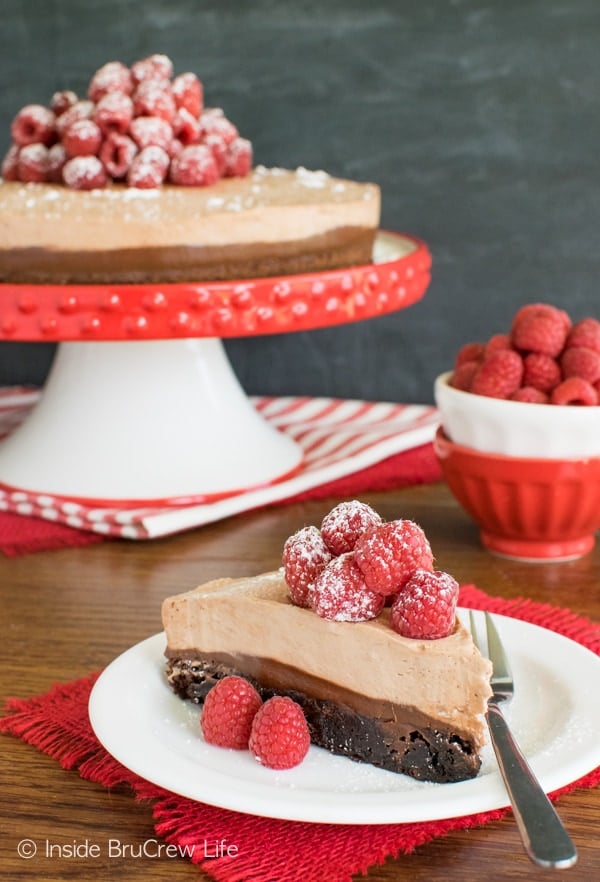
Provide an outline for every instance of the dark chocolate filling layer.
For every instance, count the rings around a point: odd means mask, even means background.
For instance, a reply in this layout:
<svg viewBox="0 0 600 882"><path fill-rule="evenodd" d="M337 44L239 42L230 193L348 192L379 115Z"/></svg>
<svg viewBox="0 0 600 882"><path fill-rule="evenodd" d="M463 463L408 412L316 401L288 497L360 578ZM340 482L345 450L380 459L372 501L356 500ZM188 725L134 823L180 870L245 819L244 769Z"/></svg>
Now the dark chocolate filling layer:
<svg viewBox="0 0 600 882"><path fill-rule="evenodd" d="M286 694L301 705L308 723L312 743L333 753L356 761L369 763L390 771L406 774L419 780L441 783L462 781L476 776L481 764L475 745L463 735L440 727L439 722L414 709L383 702L375 702L371 714L362 712L342 701L310 695L304 690L293 688L277 688L271 677L252 674L219 660L178 656L167 661L167 678L171 687L179 697L201 704L209 690L222 677L234 674L244 676L254 684L265 701L275 694Z"/></svg>
<svg viewBox="0 0 600 882"><path fill-rule="evenodd" d="M141 248L100 251L61 251L33 247L0 252L0 282L43 284L129 284L191 282L257 278L326 270L371 263L375 230L347 227L296 242L268 243L259 242L243 246L193 247L186 246Z"/></svg>

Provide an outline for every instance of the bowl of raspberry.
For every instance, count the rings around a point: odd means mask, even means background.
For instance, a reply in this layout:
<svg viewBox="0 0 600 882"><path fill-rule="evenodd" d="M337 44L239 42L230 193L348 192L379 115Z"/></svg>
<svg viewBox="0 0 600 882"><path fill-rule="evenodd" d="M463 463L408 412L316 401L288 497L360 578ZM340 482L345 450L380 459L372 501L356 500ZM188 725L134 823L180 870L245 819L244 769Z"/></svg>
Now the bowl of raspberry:
<svg viewBox="0 0 600 882"><path fill-rule="evenodd" d="M495 334L487 342L468 343L459 350L452 370L436 378L434 390L441 421L434 445L445 478L454 496L480 527L481 542L488 550L510 557L534 561L571 560L592 550L595 532L600 526L600 320L588 317L574 323L566 312L549 304L538 303L525 305L516 313L507 332Z"/></svg>

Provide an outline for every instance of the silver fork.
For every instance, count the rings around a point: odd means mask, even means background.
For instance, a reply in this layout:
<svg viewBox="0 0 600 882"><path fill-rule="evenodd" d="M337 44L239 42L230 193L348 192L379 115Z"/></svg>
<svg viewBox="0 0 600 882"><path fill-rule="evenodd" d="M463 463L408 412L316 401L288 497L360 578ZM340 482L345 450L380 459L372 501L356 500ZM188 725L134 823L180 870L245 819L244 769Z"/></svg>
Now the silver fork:
<svg viewBox="0 0 600 882"><path fill-rule="evenodd" d="M486 611L487 653L493 665L491 684L493 695L489 700L486 718L494 750L512 807L517 825L527 853L535 864L548 868L566 868L574 865L577 859L576 849L555 810L532 771L508 727L500 706L512 698L514 691L514 683L507 657L491 616ZM484 656L485 651L479 638L473 611L469 611L471 632L475 643Z"/></svg>

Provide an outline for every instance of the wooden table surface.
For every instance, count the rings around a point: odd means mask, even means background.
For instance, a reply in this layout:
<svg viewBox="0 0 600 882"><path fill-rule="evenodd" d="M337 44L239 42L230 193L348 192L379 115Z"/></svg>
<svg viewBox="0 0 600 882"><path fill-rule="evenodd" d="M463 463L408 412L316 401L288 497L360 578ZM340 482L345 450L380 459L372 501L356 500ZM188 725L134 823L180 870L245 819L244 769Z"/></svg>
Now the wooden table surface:
<svg viewBox="0 0 600 882"><path fill-rule="evenodd" d="M181 535L147 543L109 541L81 549L66 549L0 560L2 639L0 645L0 702L11 696L25 697L45 692L54 682L70 680L103 668L119 653L160 629L160 603L165 596L189 589L211 577L251 575L277 567L285 538L304 524L318 524L335 500L325 500L254 512ZM185 859L76 859L40 856L46 843L96 842L103 850L111 837L136 846L154 837L150 806L136 803L128 793L107 791L64 770L54 761L14 737L1 736L0 878L8 880L108 879L145 880L203 880L209 878ZM453 573L458 580L508 598L525 595L536 600L560 605L600 622L600 549L573 563L530 565L493 557L480 548L476 529L453 501L444 485L437 484L398 491L362 495L386 519L409 517L422 525L431 541L438 567ZM511 817L477 829L454 833L369 871L368 882L419 882L479 882L490 877L496 880L543 880L556 877L556 871L536 869L525 856ZM579 851L578 865L564 872L571 881L600 879L600 791L580 791L563 797L557 805ZM23 838L36 842L39 855L29 861L19 858L17 848Z"/></svg>

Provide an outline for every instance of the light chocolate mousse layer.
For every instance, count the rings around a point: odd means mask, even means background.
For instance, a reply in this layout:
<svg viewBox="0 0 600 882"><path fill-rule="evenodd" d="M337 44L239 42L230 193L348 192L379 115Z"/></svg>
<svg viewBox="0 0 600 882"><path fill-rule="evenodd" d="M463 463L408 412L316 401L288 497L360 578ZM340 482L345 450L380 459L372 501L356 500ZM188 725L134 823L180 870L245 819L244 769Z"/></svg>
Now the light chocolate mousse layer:
<svg viewBox="0 0 600 882"><path fill-rule="evenodd" d="M271 169L259 166L245 178L225 178L208 187L163 186L155 189L137 189L118 184L90 191L73 190L61 185L34 183L0 182L0 282L37 284L104 283L121 284L242 279L309 272L370 263L375 235L380 221L380 190L376 184L364 184L333 177L322 171Z"/></svg>
<svg viewBox="0 0 600 882"><path fill-rule="evenodd" d="M167 679L178 696L200 703L217 679L232 673L242 675L255 684L265 699L273 694L287 694L303 706L313 743L335 753L423 780L443 782L472 778L480 768L479 752L487 737L483 718L489 693L490 664L477 651L467 630L457 620L452 635L438 640L414 640L402 637L391 629L387 609L376 620L360 623L332 622L291 604L281 570L251 578L214 580L190 592L166 599L161 610L166 634Z"/></svg>

